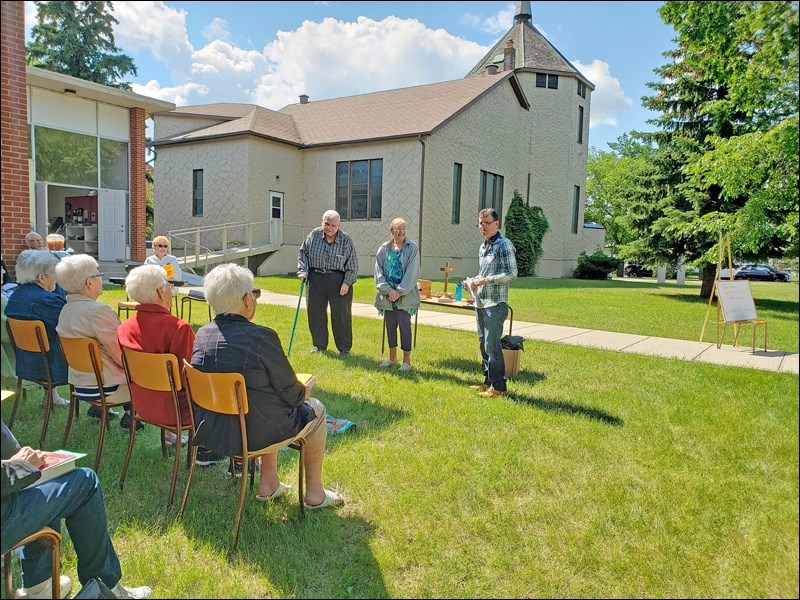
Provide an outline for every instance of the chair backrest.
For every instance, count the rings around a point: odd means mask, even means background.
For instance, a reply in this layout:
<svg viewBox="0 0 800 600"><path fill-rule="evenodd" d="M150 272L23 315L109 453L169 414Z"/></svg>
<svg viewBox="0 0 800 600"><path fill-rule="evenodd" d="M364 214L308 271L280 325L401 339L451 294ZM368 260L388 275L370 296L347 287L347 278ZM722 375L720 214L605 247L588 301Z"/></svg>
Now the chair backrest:
<svg viewBox="0 0 800 600"><path fill-rule="evenodd" d="M7 326L11 340L14 345L17 349L32 352L42 352L46 353L50 351L50 346L44 323L40 320L24 320L7 317Z"/></svg>
<svg viewBox="0 0 800 600"><path fill-rule="evenodd" d="M249 411L249 406L244 377L239 373L206 373L197 369L184 359L184 374L189 395L192 401L199 406L212 412L231 415L240 415L239 405L241 405L241 416L246 415Z"/></svg>
<svg viewBox="0 0 800 600"><path fill-rule="evenodd" d="M133 383L148 390L166 392L177 392L183 389L179 368L178 358L172 353L151 353L134 350L122 346L123 364L129 384Z"/></svg>
<svg viewBox="0 0 800 600"><path fill-rule="evenodd" d="M97 340L90 338L70 338L59 336L58 337L61 348L67 362L68 366L77 371L90 373L94 373L98 381L98 385L102 385L102 380L103 364L99 349L99 344Z"/></svg>

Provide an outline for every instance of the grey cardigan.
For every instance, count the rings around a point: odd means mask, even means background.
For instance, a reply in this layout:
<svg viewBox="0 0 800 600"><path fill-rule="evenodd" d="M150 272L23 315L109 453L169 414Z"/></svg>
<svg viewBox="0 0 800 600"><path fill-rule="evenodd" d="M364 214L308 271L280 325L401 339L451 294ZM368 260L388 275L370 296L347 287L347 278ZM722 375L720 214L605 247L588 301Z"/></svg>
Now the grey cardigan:
<svg viewBox="0 0 800 600"><path fill-rule="evenodd" d="M406 237L402 250L402 260L403 278L396 291L401 295L397 303L397 308L405 310L418 308L420 304L420 297L417 282L419 275L420 263L417 244ZM374 279L377 292L374 306L380 310L392 310L392 304L388 299L387 294L392 289L386 281L385 264L392 240L388 240L379 247L376 257L374 272Z"/></svg>

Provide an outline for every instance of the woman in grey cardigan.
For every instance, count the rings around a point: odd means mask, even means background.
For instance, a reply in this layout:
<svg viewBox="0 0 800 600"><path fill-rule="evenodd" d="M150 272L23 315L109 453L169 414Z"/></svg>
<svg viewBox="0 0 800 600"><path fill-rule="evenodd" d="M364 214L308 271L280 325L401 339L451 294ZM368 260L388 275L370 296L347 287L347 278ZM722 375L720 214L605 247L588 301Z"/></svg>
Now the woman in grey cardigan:
<svg viewBox="0 0 800 600"><path fill-rule="evenodd" d="M406 237L406 221L401 218L394 218L389 227L392 238L381 245L377 252L374 273L374 280L377 291L375 305L378 310L384 317L389 347L389 358L379 365L384 368L397 364L397 333L398 327L400 332L400 345L403 352L403 363L400 367L400 371L411 371L410 357L412 348L411 315L415 314L420 304L420 297L417 283L420 265L417 244Z"/></svg>

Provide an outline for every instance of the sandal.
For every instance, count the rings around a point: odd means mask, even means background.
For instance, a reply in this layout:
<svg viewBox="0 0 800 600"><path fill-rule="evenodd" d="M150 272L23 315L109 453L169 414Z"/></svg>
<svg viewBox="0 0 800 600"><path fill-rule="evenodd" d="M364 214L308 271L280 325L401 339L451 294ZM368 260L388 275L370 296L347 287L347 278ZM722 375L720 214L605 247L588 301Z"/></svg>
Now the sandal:
<svg viewBox="0 0 800 600"><path fill-rule="evenodd" d="M263 502L272 500L276 500L281 497L289 490L291 490L292 486L281 482L276 490L272 494L267 496L263 496L256 494L256 500Z"/></svg>
<svg viewBox="0 0 800 600"><path fill-rule="evenodd" d="M344 505L345 502L343 497L337 492L325 489L325 498L322 503L313 506L308 504L304 501L304 508L307 510L316 510L331 507L336 507Z"/></svg>

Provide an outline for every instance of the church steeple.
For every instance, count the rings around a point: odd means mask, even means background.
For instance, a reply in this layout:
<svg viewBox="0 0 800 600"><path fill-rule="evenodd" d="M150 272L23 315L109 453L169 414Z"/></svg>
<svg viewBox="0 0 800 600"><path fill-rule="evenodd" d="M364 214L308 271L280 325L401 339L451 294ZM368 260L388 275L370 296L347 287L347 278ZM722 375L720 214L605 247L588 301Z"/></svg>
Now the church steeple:
<svg viewBox="0 0 800 600"><path fill-rule="evenodd" d="M532 18L531 5L530 1L518 1L514 19L515 24L518 23L523 23L530 22Z"/></svg>

